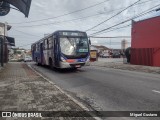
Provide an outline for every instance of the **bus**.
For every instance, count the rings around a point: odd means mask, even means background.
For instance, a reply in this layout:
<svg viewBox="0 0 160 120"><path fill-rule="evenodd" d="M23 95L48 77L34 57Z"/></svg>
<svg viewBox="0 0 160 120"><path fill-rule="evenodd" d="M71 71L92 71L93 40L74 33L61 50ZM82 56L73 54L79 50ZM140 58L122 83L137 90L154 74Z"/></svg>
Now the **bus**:
<svg viewBox="0 0 160 120"><path fill-rule="evenodd" d="M67 68L73 68L75 69L83 67L81 66L89 65L90 57L90 41L87 36L86 32L78 31L62 30L58 30L60 31L55 31L55 32L47 36L36 42L31 45L32 57L33 61L37 63L37 65L47 65L51 68L62 68L60 69Z"/></svg>

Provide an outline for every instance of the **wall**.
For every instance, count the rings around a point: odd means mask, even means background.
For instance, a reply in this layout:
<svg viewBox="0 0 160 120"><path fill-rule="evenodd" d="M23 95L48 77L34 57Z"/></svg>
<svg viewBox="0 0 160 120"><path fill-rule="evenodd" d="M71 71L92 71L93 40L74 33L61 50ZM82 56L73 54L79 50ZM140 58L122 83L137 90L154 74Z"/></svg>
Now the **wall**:
<svg viewBox="0 0 160 120"><path fill-rule="evenodd" d="M156 17L144 20L143 21L133 22L132 27L132 31L131 50L131 64L145 65L154 66L160 66L160 31L160 16Z"/></svg>
<svg viewBox="0 0 160 120"><path fill-rule="evenodd" d="M132 48L149 48L160 47L160 16L158 17L156 17L141 21L137 22L133 22L132 29L132 39L131 44Z"/></svg>
<svg viewBox="0 0 160 120"><path fill-rule="evenodd" d="M160 68L160 46L159 48L155 48L153 55L153 66L159 66Z"/></svg>

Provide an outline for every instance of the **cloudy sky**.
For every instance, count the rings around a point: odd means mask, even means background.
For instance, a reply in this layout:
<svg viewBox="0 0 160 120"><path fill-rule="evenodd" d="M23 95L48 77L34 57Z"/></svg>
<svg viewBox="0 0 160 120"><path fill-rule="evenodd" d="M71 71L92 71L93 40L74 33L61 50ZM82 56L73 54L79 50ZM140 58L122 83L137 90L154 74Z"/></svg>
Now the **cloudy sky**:
<svg viewBox="0 0 160 120"><path fill-rule="evenodd" d="M42 38L44 34L48 34L53 32L57 30L76 30L85 31L102 22L111 17L138 0L80 0L32 0L29 16L27 19L21 12L11 9L10 13L6 16L0 17L0 22L9 22L7 23L13 27L9 32L9 36L15 37L16 42L16 46L23 48L30 49L30 44ZM87 31L87 34L90 35L96 32L110 27L119 23L123 21L131 18L151 8L159 8L160 0L140 0L137 4L118 15L106 22L91 30ZM114 29L132 24L130 20L129 22L125 23L103 32L103 33L96 35L99 36L107 37L122 36L131 36L131 26L119 29ZM101 39L95 38L91 39L92 44L99 45L104 45L111 48L121 48L120 43L122 39L128 40L130 45L130 38L105 38ZM156 16L160 15L160 11L154 11L144 16L138 18L134 20L141 20L152 16Z"/></svg>

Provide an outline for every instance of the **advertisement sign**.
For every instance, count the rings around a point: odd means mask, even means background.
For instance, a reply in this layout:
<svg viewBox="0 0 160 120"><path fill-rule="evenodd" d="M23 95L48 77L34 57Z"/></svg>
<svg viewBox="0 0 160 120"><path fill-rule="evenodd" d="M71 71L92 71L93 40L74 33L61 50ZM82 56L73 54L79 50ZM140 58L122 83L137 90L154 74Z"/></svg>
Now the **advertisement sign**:
<svg viewBox="0 0 160 120"><path fill-rule="evenodd" d="M97 58L97 51L90 51L90 58Z"/></svg>
<svg viewBox="0 0 160 120"><path fill-rule="evenodd" d="M98 61L98 57L97 50L90 50L90 60L91 62Z"/></svg>

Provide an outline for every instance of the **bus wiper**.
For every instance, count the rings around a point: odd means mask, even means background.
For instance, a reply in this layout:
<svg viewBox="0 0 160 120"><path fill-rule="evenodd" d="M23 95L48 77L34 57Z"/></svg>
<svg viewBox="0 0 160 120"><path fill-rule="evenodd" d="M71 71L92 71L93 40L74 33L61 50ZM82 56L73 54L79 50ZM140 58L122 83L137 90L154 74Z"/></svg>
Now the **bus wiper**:
<svg viewBox="0 0 160 120"><path fill-rule="evenodd" d="M68 36L66 37L72 46L74 46L73 42L71 42L71 40Z"/></svg>
<svg viewBox="0 0 160 120"><path fill-rule="evenodd" d="M66 39L67 38L71 45L72 47L73 45L74 51L76 50L76 46L74 46L74 42L71 42L71 40L67 35Z"/></svg>

